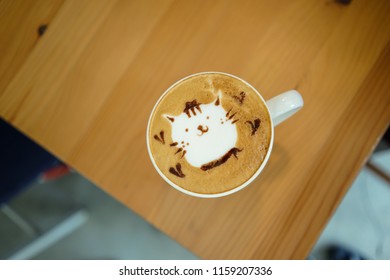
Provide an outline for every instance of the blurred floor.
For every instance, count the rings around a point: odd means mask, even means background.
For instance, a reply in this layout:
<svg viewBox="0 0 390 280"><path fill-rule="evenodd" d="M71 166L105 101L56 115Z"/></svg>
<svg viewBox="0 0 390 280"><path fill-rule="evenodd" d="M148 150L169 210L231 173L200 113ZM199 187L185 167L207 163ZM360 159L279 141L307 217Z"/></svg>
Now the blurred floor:
<svg viewBox="0 0 390 280"><path fill-rule="evenodd" d="M23 193L12 201L9 205L29 221L36 225L43 234L81 210L88 216L85 222L80 225L75 231L66 236L44 251L32 257L34 259L197 259L197 257L171 239L133 212L108 195L78 174L74 173L53 182L37 184L29 188ZM0 259L8 258L37 238L25 234L2 213L0 213Z"/></svg>
<svg viewBox="0 0 390 280"><path fill-rule="evenodd" d="M53 182L36 184L29 188L8 205L37 227L35 229L40 234L48 232L62 221L74 217L74 213L84 213L72 232L38 254L34 254L28 258L37 259L197 259L197 257L162 233L133 212L103 192L78 174L74 173ZM345 197L319 239L310 256L313 259L326 259L325 251L328 246L336 244L352 249L369 259L390 259L390 186L383 180L366 168L364 168ZM0 259L8 258L38 238L25 233L5 216L0 212ZM375 153L372 160L390 173L390 150Z"/></svg>
<svg viewBox="0 0 390 280"><path fill-rule="evenodd" d="M390 184L383 179L366 166L361 172L339 206L320 237L309 258L316 259L327 259L326 252L329 247L333 245L338 245L355 252L367 259L383 259L390 260ZM388 174L390 174L390 150L377 152L372 156L371 161L378 166Z"/></svg>

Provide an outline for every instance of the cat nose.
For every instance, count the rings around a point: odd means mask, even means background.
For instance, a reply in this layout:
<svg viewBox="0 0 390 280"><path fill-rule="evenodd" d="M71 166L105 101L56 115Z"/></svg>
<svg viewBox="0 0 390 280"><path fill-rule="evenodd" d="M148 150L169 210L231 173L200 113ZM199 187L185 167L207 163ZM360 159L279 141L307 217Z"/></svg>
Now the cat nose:
<svg viewBox="0 0 390 280"><path fill-rule="evenodd" d="M200 125L196 128L202 133L200 135L198 134L200 136L207 132L208 132L208 127L207 126L203 127L204 126Z"/></svg>

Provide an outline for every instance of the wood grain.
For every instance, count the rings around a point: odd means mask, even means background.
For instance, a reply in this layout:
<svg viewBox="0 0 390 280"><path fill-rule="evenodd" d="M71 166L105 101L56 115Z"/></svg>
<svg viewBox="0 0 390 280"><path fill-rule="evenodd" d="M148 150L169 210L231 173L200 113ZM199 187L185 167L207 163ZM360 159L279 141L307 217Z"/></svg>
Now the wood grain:
<svg viewBox="0 0 390 280"><path fill-rule="evenodd" d="M306 256L332 213L390 121L389 97L390 49L390 3L385 0L368 1L356 0L349 5L342 5L329 0L268 1L78 1L66 0L59 8L42 40L32 48L20 50L25 55L14 63L1 57L0 64L14 67L8 77L1 76L0 115L119 200L201 257L209 259L300 259ZM148 116L154 104L163 91L179 78L195 72L213 70L231 73L243 78L259 89L266 99L291 88L297 88L305 99L305 108L276 129L274 149L269 162L260 177L246 189L229 197L207 200L185 196L167 185L154 170L146 152L145 133ZM16 40L7 53L18 53L17 38L3 32L0 39ZM17 17L24 18L27 13L26 9L17 9ZM16 27L12 27L17 33L24 34Z"/></svg>
<svg viewBox="0 0 390 280"><path fill-rule="evenodd" d="M44 25L49 26L52 20L63 3L63 0L46 0L32 1L17 0L13 1L0 1L0 59L0 96L10 81L24 62L34 47L39 41L40 37L38 33L39 26Z"/></svg>

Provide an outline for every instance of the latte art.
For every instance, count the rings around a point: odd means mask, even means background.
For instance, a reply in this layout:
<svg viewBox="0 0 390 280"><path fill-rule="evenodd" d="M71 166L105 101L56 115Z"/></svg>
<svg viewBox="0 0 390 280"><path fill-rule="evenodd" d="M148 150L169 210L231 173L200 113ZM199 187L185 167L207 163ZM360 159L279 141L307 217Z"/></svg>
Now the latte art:
<svg viewBox="0 0 390 280"><path fill-rule="evenodd" d="M171 182L179 187L194 193L205 194L213 194L225 192L243 184L253 176L259 168L268 153L272 131L269 113L262 98L250 85L232 76L220 73L203 73L181 80L170 88L159 101L151 115L148 128L148 142L150 154L155 167Z"/></svg>
<svg viewBox="0 0 390 280"><path fill-rule="evenodd" d="M223 156L236 146L237 138L237 134L236 123L239 119L234 119L234 114L229 114L222 106L220 100L223 94L219 94L216 100L208 104L199 104L196 99L191 102L196 105L193 110L188 110L178 116L166 115L165 116L171 125L172 129L171 131L172 145L178 148L177 153L184 157L190 165L201 168L203 166Z"/></svg>

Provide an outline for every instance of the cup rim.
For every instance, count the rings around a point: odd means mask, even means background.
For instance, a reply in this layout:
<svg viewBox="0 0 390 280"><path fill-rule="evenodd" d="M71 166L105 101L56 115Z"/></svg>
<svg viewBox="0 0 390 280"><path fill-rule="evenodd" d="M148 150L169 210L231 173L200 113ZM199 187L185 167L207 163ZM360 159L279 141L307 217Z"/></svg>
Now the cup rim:
<svg viewBox="0 0 390 280"><path fill-rule="evenodd" d="M250 83L234 75L228 73L216 71L206 71L204 72L200 72L188 75L178 80L174 83L167 89L163 93L156 102L150 114L147 126L146 134L146 138L148 153L154 167L161 177L171 186L177 190L188 195L201 198L216 198L226 196L238 192L246 187L255 180L264 168L269 159L273 147L274 137L274 127L270 112L267 103L257 89L253 87ZM185 80L189 79L196 76L202 75L206 75L209 74L216 74L225 75L239 80L247 85L256 92L265 105L266 110L268 114L270 120L271 130L271 134L270 141L267 153L262 163L255 173L244 183L234 188L224 192L218 193L206 194L193 192L185 189L179 186L170 180L160 169L156 163L151 152L150 147L149 131L153 115L158 105L168 92L174 87Z"/></svg>

